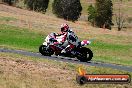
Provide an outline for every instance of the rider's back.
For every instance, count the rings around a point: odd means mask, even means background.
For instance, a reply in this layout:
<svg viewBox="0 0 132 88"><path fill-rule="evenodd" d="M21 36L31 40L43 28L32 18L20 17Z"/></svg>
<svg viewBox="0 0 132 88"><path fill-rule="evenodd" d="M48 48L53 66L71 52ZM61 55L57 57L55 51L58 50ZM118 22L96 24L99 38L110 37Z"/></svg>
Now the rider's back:
<svg viewBox="0 0 132 88"><path fill-rule="evenodd" d="M69 30L67 33L67 41L71 44L76 46L77 47L79 45L80 41L79 39L72 30Z"/></svg>

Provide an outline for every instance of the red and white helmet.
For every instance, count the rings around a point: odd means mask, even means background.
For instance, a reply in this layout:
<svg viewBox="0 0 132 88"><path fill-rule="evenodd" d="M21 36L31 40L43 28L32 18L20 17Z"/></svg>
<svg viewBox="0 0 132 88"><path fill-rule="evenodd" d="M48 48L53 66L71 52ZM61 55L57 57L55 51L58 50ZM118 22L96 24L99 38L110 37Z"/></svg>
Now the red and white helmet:
<svg viewBox="0 0 132 88"><path fill-rule="evenodd" d="M65 23L61 25L61 32L67 32L69 30L69 26Z"/></svg>

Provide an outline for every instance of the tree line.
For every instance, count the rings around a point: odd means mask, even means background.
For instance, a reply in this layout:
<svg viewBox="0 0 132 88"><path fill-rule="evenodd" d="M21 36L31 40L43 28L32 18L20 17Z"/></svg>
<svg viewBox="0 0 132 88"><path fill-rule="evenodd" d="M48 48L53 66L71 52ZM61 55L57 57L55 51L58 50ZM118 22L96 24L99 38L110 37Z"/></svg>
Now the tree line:
<svg viewBox="0 0 132 88"><path fill-rule="evenodd" d="M112 21L113 11L113 5L112 0L94 0L96 1L94 5L92 5L88 6L88 21L91 22L92 26L103 28L104 27L111 30L111 26L113 25ZM78 19L81 15L82 7L80 1L81 0L54 0L52 4L52 11L57 17L62 18L66 20L72 21L74 22L78 20ZM45 13L48 7L49 1L50 0L24 0L24 3L28 9L40 12ZM11 5L16 2L18 2L21 0L1 0L4 2L9 4L10 5Z"/></svg>

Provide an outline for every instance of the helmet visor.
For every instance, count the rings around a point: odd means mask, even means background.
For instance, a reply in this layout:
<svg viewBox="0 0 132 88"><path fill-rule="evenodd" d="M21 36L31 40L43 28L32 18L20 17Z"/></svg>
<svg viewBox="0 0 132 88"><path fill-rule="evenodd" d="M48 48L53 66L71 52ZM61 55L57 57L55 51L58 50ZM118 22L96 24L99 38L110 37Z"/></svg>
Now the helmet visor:
<svg viewBox="0 0 132 88"><path fill-rule="evenodd" d="M61 29L61 32L64 32L65 30L65 28L63 26Z"/></svg>

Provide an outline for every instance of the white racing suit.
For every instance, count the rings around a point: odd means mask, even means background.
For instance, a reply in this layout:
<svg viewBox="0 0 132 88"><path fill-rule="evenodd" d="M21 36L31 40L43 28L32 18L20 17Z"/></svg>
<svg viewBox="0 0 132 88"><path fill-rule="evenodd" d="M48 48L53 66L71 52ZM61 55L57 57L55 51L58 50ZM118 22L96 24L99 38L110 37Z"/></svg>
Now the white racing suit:
<svg viewBox="0 0 132 88"><path fill-rule="evenodd" d="M57 45L58 44L63 44L61 45L63 49L61 52L61 53L65 53L70 51L74 48L79 46L80 45L80 41L73 31L71 30L67 30L69 31L63 34L59 34L59 36L58 38L58 34L54 33L50 33L46 38L45 40L47 43L52 41L53 40L51 39L56 40L58 41L53 43Z"/></svg>
<svg viewBox="0 0 132 88"><path fill-rule="evenodd" d="M63 45L62 46L66 47L60 52L63 53L69 52L76 47L78 47L80 45L80 41L73 31L72 30L68 30L68 31L64 36L64 41L65 41Z"/></svg>

